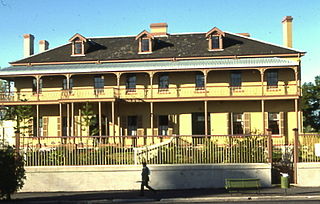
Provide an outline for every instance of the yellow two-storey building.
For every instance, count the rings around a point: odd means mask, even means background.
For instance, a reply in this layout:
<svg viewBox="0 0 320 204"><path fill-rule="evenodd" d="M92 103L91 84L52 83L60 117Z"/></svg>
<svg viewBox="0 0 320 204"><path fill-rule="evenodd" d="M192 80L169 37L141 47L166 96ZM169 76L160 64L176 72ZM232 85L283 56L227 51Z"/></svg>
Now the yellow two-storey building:
<svg viewBox="0 0 320 204"><path fill-rule="evenodd" d="M293 137L292 128L302 128L301 111L299 107L300 95L300 58L305 53L291 48L291 17L286 17L283 21L287 46L275 45L251 38L247 33L236 34L224 31L215 27L205 33L169 34L166 23L151 24L151 32L143 31L136 36L116 37L85 37L77 33L66 44L56 48L47 50L47 41L40 41L42 53L33 54L34 37L30 34L24 34L25 58L11 63L12 66L0 70L1 79L6 80L9 87L0 100L0 104L4 106L29 105L33 107L33 118L29 122L29 129L25 133L25 138L38 138L69 136L85 137L93 135L103 137L105 142L117 142L123 137L124 144L138 146L156 143L172 135L191 136L195 138L212 135L267 134L266 129L270 129L273 136L288 141ZM89 123L85 123L85 108L90 110Z"/></svg>

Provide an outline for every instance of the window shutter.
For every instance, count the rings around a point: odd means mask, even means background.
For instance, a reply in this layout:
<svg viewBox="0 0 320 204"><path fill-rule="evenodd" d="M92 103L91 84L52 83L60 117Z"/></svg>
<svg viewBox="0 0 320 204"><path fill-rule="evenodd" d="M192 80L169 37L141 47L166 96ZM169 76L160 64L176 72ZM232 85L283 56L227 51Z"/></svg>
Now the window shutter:
<svg viewBox="0 0 320 204"><path fill-rule="evenodd" d="M268 116L268 112L264 112L265 116L264 118L265 122L264 120L265 128L265 130L261 131L263 132L267 130L266 129L269 129L268 119L269 120ZM268 132L266 132L266 133L267 133Z"/></svg>
<svg viewBox="0 0 320 204"><path fill-rule="evenodd" d="M29 137L35 136L34 133L34 128L35 128L33 124L33 118L30 118L28 121L28 131Z"/></svg>
<svg viewBox="0 0 320 204"><path fill-rule="evenodd" d="M137 118L137 128L143 128L143 120L142 115L138 115Z"/></svg>
<svg viewBox="0 0 320 204"><path fill-rule="evenodd" d="M57 134L58 136L62 136L61 133L61 119L59 116L57 119Z"/></svg>
<svg viewBox="0 0 320 204"><path fill-rule="evenodd" d="M43 136L46 137L48 136L48 117L43 117Z"/></svg>
<svg viewBox="0 0 320 204"><path fill-rule="evenodd" d="M168 128L168 135L172 135L173 133L173 128Z"/></svg>
<svg viewBox="0 0 320 204"><path fill-rule="evenodd" d="M245 113L244 114L244 133L247 134L251 134L251 116L249 112Z"/></svg>
<svg viewBox="0 0 320 204"><path fill-rule="evenodd" d="M284 116L285 118L284 114L285 116L284 112L280 112L279 115L279 123L280 135L285 135L285 125L284 122L285 124Z"/></svg>
<svg viewBox="0 0 320 204"><path fill-rule="evenodd" d="M232 121L231 119L232 115L231 117L232 114L231 113L227 113L226 121L227 125L226 126L227 128L226 133L229 135L233 134L231 132L231 127L232 123L231 125Z"/></svg>

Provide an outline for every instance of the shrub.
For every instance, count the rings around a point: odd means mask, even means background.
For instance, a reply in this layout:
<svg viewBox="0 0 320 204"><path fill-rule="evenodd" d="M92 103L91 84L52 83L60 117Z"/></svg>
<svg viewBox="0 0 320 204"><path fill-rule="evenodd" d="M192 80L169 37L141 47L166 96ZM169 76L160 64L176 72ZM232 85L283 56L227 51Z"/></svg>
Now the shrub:
<svg viewBox="0 0 320 204"><path fill-rule="evenodd" d="M12 194L23 187L24 183L24 179L26 179L24 165L23 157L12 148L14 147L9 146L5 146L0 148L0 198L4 198L10 200L11 198L11 194Z"/></svg>

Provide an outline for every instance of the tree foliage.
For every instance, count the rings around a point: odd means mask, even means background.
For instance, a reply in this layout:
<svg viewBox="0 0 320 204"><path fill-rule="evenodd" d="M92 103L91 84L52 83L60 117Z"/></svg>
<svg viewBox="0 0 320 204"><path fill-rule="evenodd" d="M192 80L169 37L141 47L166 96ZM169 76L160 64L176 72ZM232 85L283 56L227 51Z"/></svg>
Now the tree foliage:
<svg viewBox="0 0 320 204"><path fill-rule="evenodd" d="M28 123L31 118L32 118L33 114L32 106L30 105L19 105L15 106L12 106L8 107L6 111L4 120L12 120L16 121L16 125L15 128L18 133L24 132L20 130L24 130L28 128ZM24 101L26 100L21 100Z"/></svg>
<svg viewBox="0 0 320 204"><path fill-rule="evenodd" d="M92 128L90 132L90 127L94 127L94 126L97 122L97 118L93 110L92 105L87 102L82 106L81 111L81 113L82 117L80 122L83 127L83 130L87 132L87 136L91 136L96 135L99 131L99 129L97 128Z"/></svg>
<svg viewBox="0 0 320 204"><path fill-rule="evenodd" d="M24 166L24 162L23 157L10 146L5 146L0 148L0 198L12 199L11 198L11 194L22 188L24 184L24 180L26 179Z"/></svg>
<svg viewBox="0 0 320 204"><path fill-rule="evenodd" d="M314 83L310 82L306 83L303 84L302 89L302 108L304 116L303 121L304 119L304 131L307 132L319 132L320 130L320 76L316 76L315 79Z"/></svg>

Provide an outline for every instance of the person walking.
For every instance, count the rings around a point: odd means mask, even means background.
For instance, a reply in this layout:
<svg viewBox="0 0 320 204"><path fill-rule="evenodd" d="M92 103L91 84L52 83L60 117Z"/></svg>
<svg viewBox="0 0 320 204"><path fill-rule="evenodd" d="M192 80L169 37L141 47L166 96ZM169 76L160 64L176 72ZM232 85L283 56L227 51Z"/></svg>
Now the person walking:
<svg viewBox="0 0 320 204"><path fill-rule="evenodd" d="M148 184L149 180L150 171L145 161L143 161L142 164L143 166L141 175L142 179L141 186L140 195L143 196L144 194L144 186L150 190L154 193L156 193L156 190L154 189Z"/></svg>

